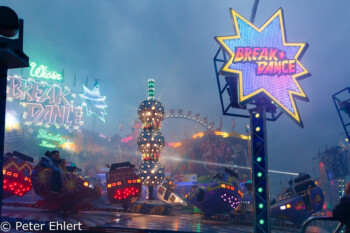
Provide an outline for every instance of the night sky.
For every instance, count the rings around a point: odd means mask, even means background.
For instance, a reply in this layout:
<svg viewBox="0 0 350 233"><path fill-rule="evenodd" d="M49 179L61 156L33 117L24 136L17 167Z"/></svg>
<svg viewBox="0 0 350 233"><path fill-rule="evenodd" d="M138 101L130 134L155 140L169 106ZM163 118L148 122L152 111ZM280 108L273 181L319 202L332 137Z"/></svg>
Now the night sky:
<svg viewBox="0 0 350 233"><path fill-rule="evenodd" d="M82 85L89 76L88 88L93 88L94 79L99 79L101 95L107 96L106 123L97 120L96 127L100 133L110 136L117 134L124 136L130 132L129 127L131 121L137 117L137 107L147 96L147 79L152 78L156 79L156 98L162 102L167 110L180 108L197 112L218 124L222 115L213 63L213 58L219 46L214 39L215 36L234 35L229 8L233 9L249 20L254 0L137 0L93 1L89 0L61 1L8 1L4 0L0 4L13 8L24 21L24 50L31 60L45 64L57 71L64 69L65 84L74 90L82 91ZM308 69L312 76L299 82L311 102L296 101L305 127L300 129L291 119L284 115L277 121L267 125L269 164L270 169L292 172L309 172L313 174L313 167L317 167L316 162L311 160L319 151L338 143L340 139L344 139L343 130L332 100L331 95L349 85L350 62L350 29L349 25L350 1L308 0L270 0L259 2L255 23L258 28L281 7L283 8L288 42L308 42L309 47L300 62ZM177 135L182 135L185 127L194 125L177 119L164 125L166 140L175 129ZM248 120L236 118L236 131L244 134ZM285 183L285 176L271 175L271 185L273 190L278 189L280 177ZM230 132L232 125L232 117L223 116L224 125L223 130ZM85 118L85 127L91 129L92 121ZM77 76L77 86L73 88L74 72ZM119 126L124 122L124 131L120 133Z"/></svg>

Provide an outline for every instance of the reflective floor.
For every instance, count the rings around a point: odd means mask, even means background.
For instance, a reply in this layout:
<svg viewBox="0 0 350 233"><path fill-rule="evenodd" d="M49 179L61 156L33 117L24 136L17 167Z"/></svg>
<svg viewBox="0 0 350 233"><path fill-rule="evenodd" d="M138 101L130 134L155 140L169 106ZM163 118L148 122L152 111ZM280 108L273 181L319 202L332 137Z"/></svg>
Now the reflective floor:
<svg viewBox="0 0 350 233"><path fill-rule="evenodd" d="M125 229L136 229L172 231L195 232L216 232L221 233L225 232L246 233L254 232L252 226L244 225L236 225L224 222L219 222L207 220L202 220L200 215L182 214L177 214L174 216L165 216L124 213L96 211L84 211L78 214L74 214L66 216L38 209L23 207L16 207L4 206L3 209L2 216L5 217L47 222L52 221L71 223L76 223L81 222L84 227L103 228L110 232ZM297 229L278 227L273 227L272 233L298 233ZM314 229L308 232L326 232L319 229Z"/></svg>
<svg viewBox="0 0 350 233"><path fill-rule="evenodd" d="M100 227L109 228L115 228L119 229L121 228L144 229L164 230L171 231L196 232L229 232L246 233L253 232L253 228L250 226L239 225L235 225L223 222L219 222L206 220L202 220L200 215L188 215L190 214L171 216L143 215L127 214L118 214L114 222L106 224ZM277 233L281 232L299 232L295 229L286 229L280 228L273 231Z"/></svg>

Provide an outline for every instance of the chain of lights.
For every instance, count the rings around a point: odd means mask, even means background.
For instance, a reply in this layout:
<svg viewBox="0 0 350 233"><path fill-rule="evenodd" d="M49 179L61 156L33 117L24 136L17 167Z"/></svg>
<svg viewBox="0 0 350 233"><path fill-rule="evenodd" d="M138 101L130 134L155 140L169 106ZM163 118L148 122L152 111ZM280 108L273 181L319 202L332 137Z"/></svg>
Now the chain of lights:
<svg viewBox="0 0 350 233"><path fill-rule="evenodd" d="M139 168L139 174L142 180L142 184L149 186L158 185L164 178L164 169L159 162L160 154L164 146L164 138L160 130L160 123L164 118L165 114L165 110L163 106L159 101L155 100L154 93L154 80L150 79L148 82L148 100L143 101L139 106L138 113L139 118L143 124L142 131L137 140L138 148L141 152L143 161Z"/></svg>
<svg viewBox="0 0 350 233"><path fill-rule="evenodd" d="M340 178L339 180L338 178L339 192L339 199L341 199L345 193L345 182L344 178Z"/></svg>

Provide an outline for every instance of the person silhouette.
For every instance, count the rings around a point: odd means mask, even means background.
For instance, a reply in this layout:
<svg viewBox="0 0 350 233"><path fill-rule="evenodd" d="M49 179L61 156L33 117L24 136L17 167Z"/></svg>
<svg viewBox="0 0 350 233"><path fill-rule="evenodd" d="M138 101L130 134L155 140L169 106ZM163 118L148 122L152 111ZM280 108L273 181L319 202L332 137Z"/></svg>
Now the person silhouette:
<svg viewBox="0 0 350 233"><path fill-rule="evenodd" d="M335 206L332 213L335 218L337 219L346 226L345 233L350 233L350 182L348 182L345 187L345 194L340 200L339 204Z"/></svg>

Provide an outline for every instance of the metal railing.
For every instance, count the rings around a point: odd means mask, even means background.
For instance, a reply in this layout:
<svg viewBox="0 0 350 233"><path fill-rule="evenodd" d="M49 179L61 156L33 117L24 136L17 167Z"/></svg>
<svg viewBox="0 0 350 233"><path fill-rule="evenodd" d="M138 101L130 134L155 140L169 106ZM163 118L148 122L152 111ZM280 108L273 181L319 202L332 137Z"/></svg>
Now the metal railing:
<svg viewBox="0 0 350 233"><path fill-rule="evenodd" d="M339 220L333 217L321 216L314 216L309 218L304 222L300 231L300 233L305 233L307 228L311 222L320 220L321 221L335 221L339 222L339 223L336 228L333 232L334 233L340 233L344 225L345 224L340 223Z"/></svg>

